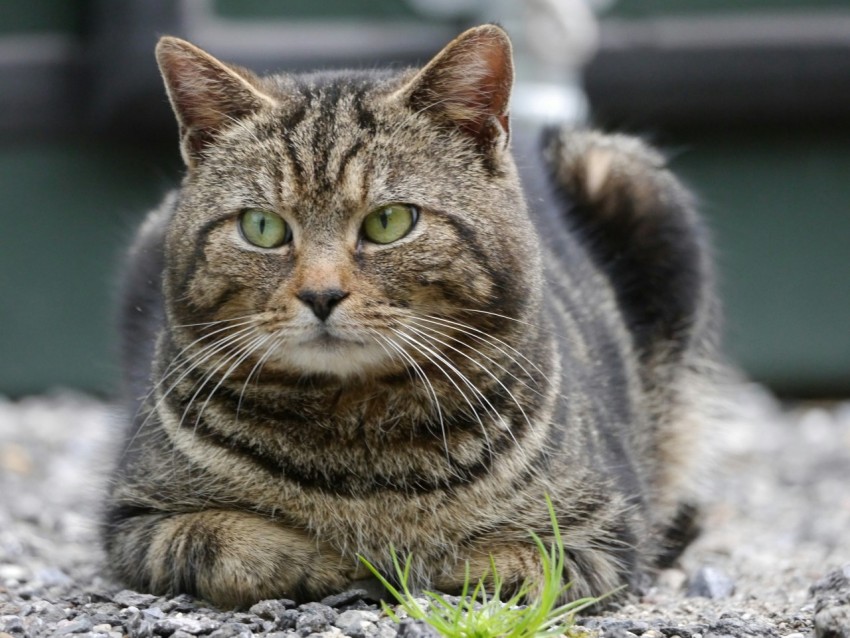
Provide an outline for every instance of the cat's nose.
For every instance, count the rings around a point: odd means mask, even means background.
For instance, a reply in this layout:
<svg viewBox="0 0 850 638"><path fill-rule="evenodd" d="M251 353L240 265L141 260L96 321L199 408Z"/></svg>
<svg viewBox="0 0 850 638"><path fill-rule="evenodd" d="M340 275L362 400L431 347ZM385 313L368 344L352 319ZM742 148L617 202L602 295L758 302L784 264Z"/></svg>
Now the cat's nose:
<svg viewBox="0 0 850 638"><path fill-rule="evenodd" d="M329 317L335 306L349 295L349 293L338 289L329 289L320 291L310 290L302 290L296 294L297 298L308 306L319 320L324 321Z"/></svg>

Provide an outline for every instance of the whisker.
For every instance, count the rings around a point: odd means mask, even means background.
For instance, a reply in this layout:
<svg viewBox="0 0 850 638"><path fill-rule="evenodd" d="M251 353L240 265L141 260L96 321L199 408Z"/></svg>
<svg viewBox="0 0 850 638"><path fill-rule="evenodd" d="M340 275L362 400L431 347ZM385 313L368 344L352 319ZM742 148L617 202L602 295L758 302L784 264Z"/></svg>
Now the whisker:
<svg viewBox="0 0 850 638"><path fill-rule="evenodd" d="M234 371L249 357L272 338L272 335L260 335L237 351L238 358L225 372L210 392L207 397L196 416L194 428L197 429L200 423L202 415L207 406L215 393L229 376ZM194 401L194 397L190 404Z"/></svg>
<svg viewBox="0 0 850 638"><path fill-rule="evenodd" d="M531 423L522 406L515 396L500 379L482 364L473 358L467 355L458 349L412 326L406 326L431 342L439 343L463 356L476 365L498 383L518 407L526 422L530 427ZM519 446L519 442L514 436L510 426L501 414L493 408L494 414L497 414L499 421L511 437L516 445ZM478 388L471 383L468 379L454 364L450 364L457 374L461 375L475 390L492 408L492 404Z"/></svg>
<svg viewBox="0 0 850 638"><path fill-rule="evenodd" d="M226 326L213 331L194 340L180 350L172 359L159 381L152 389L144 399L147 399L150 394L170 375L172 370L175 366L180 367L193 358L195 355L181 361L180 358L185 353L203 341L219 333L231 330L238 327L249 326L254 322L246 321L238 324ZM250 331L250 327L244 328L232 334L240 334ZM198 352L202 352L209 346L206 346ZM219 342L215 342L207 345L214 345Z"/></svg>
<svg viewBox="0 0 850 638"><path fill-rule="evenodd" d="M391 348L401 356L404 361L407 361L414 371L418 378L422 380L429 393L429 397L435 407L442 430L444 433L444 418L438 395L424 371L415 359L398 344L388 337L374 330L370 330L376 337L381 336Z"/></svg>
<svg viewBox="0 0 850 638"><path fill-rule="evenodd" d="M511 372L503 365L486 354L476 348L475 352L483 357L492 364L497 367L516 381L532 392L542 396L542 393L537 390ZM422 329L444 337L462 345L470 345L457 338L433 328L423 326ZM453 347L446 343L439 342L455 351L478 364L478 362L473 359L458 349ZM513 358L506 354L504 355L516 362ZM419 321L416 317L411 319L415 321Z"/></svg>
<svg viewBox="0 0 850 638"><path fill-rule="evenodd" d="M501 345L512 353L525 361L547 382L552 381L535 362L517 349L503 340L498 338L468 324L461 322L433 315L428 315L424 317L414 317L420 321L424 321L438 324L448 327L455 328L468 335L490 345L498 350L507 357L511 358L522 370L529 378L534 379L534 377L522 364L518 359L499 347Z"/></svg>
<svg viewBox="0 0 850 638"><path fill-rule="evenodd" d="M186 367L183 372L158 398L154 405L149 407L147 415L135 431L125 447L122 455L123 459L129 451L137 437L148 424L150 420L157 412L159 408L175 388L194 370L216 355L242 340L249 338L252 328L248 327L219 339L203 348L189 357L184 359L177 364L172 363L173 370L164 375L144 397L142 403L143 407L151 397L155 395L169 377L177 373L181 368Z"/></svg>
<svg viewBox="0 0 850 638"><path fill-rule="evenodd" d="M236 420L238 421L245 392L252 378L256 374L257 383L264 364L279 347L285 341L281 336L277 336L272 343L266 350L264 354L260 357L250 372L242 386L236 410Z"/></svg>
<svg viewBox="0 0 850 638"><path fill-rule="evenodd" d="M174 330L192 327L197 327L217 325L239 321L243 319L251 319L255 317L255 313L252 313L236 317L208 322L204 322L175 325L171 327Z"/></svg>
<svg viewBox="0 0 850 638"><path fill-rule="evenodd" d="M468 398L463 390L440 363L444 364L451 371L479 398L479 402L485 409L489 409L494 417L504 423L504 420L495 408L477 387L449 360L444 357L437 351L422 343L410 335L396 329L391 329L435 365L440 372L445 376L467 403L482 429L489 450L490 442L485 427L477 411ZM443 430L444 442L447 446L445 431Z"/></svg>

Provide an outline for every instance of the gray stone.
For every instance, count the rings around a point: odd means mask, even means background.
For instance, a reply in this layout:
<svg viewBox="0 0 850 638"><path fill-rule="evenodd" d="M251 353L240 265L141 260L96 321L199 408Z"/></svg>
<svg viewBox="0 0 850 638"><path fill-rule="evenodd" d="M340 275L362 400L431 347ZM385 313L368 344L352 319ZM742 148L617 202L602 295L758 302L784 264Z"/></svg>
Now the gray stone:
<svg viewBox="0 0 850 638"><path fill-rule="evenodd" d="M297 608L300 613L296 621L295 627L300 635L306 636L312 633L319 633L325 631L335 620L337 616L336 612L331 608L326 605L319 603L306 603Z"/></svg>
<svg viewBox="0 0 850 638"><path fill-rule="evenodd" d="M23 635L25 632L25 628L21 617L14 615L8 615L0 617L0 631L13 635Z"/></svg>
<svg viewBox="0 0 850 638"><path fill-rule="evenodd" d="M235 622L240 623L252 631L259 631L263 629L263 621L255 615L250 613L238 612L239 613L228 614L226 618L221 618L222 621Z"/></svg>
<svg viewBox="0 0 850 638"><path fill-rule="evenodd" d="M297 608L300 613L295 623L295 629L303 636L322 632L328 629L336 619L337 614L333 609L321 603L305 603Z"/></svg>
<svg viewBox="0 0 850 638"><path fill-rule="evenodd" d="M186 594L180 594L170 599L166 600L161 603L162 610L167 613L175 612L188 612L195 611L198 606L196 601L193 597Z"/></svg>
<svg viewBox="0 0 850 638"><path fill-rule="evenodd" d="M127 633L130 638L150 638L154 635L153 628L153 621L145 619L140 611L134 610L127 618L124 622L124 627Z"/></svg>
<svg viewBox="0 0 850 638"><path fill-rule="evenodd" d="M162 609L158 607L151 607L141 611L142 616L147 620L154 622L163 619L166 615Z"/></svg>
<svg viewBox="0 0 850 638"><path fill-rule="evenodd" d="M211 632L218 628L220 624L208 618L202 618L198 619L189 617L181 617L167 617L157 621L154 624L154 632L159 635L164 636L169 636L178 632L182 632L192 635L206 634Z"/></svg>
<svg viewBox="0 0 850 638"><path fill-rule="evenodd" d="M60 620L56 625L55 635L79 634L80 633L90 632L94 626L92 621L88 616L82 615L72 619Z"/></svg>
<svg viewBox="0 0 850 638"><path fill-rule="evenodd" d="M10 602L4 601L0 601L0 617L6 616L17 615L25 615L22 611L21 605Z"/></svg>
<svg viewBox="0 0 850 638"><path fill-rule="evenodd" d="M249 612L261 618L269 620L276 621L286 610L295 608L295 602L287 599L262 600L251 607Z"/></svg>
<svg viewBox="0 0 850 638"><path fill-rule="evenodd" d="M814 615L814 621L815 637L820 638L850 638L850 563L841 569L831 572L811 587L811 593L815 596Z"/></svg>
<svg viewBox="0 0 850 638"><path fill-rule="evenodd" d="M648 631L650 627L648 623L643 621L627 620L606 620L602 622L600 628L603 632L608 631L615 631L621 629L640 635Z"/></svg>
<svg viewBox="0 0 850 638"><path fill-rule="evenodd" d="M440 638L440 634L430 625L421 620L405 619L400 623L396 638Z"/></svg>
<svg viewBox="0 0 850 638"><path fill-rule="evenodd" d="M735 582L724 572L717 568L709 566L704 566L698 570L689 583L686 596L691 597L702 597L712 599L719 599L731 596L735 588Z"/></svg>
<svg viewBox="0 0 850 638"><path fill-rule="evenodd" d="M396 638L398 630L398 627L395 623L388 619L382 619L377 624L377 634L378 638Z"/></svg>
<svg viewBox="0 0 850 638"><path fill-rule="evenodd" d="M836 605L825 607L816 612L814 617L815 635L819 638L850 638L850 605Z"/></svg>
<svg viewBox="0 0 850 638"><path fill-rule="evenodd" d="M48 622L57 622L66 618L68 614L67 611L47 601L36 601L32 604L28 613L37 615L45 621Z"/></svg>
<svg viewBox="0 0 850 638"><path fill-rule="evenodd" d="M111 602L107 602L88 606L93 610L90 615L95 623L96 624L103 622L109 622L109 620L98 620L99 617L113 619L121 614L121 612L130 608L123 608Z"/></svg>
<svg viewBox="0 0 850 638"><path fill-rule="evenodd" d="M156 596L137 592L130 590L122 590L113 596L112 600L116 603L124 607L134 606L140 609L146 608L153 604L159 598Z"/></svg>
<svg viewBox="0 0 850 638"><path fill-rule="evenodd" d="M368 592L364 589L354 589L329 596L321 600L321 604L323 604L333 608L337 608L349 605L361 600L368 596Z"/></svg>
<svg viewBox="0 0 850 638"><path fill-rule="evenodd" d="M239 623L227 622L209 634L210 638L246 638L253 636L253 632L246 625Z"/></svg>
<svg viewBox="0 0 850 638"><path fill-rule="evenodd" d="M275 621L277 630L291 630L295 629L297 621L300 616L300 612L295 609L288 609L281 613L281 614Z"/></svg>
<svg viewBox="0 0 850 638"><path fill-rule="evenodd" d="M349 610L339 614L333 624L344 633L352 638L372 638L378 635L378 629L375 624L378 619L378 615L370 611Z"/></svg>
<svg viewBox="0 0 850 638"><path fill-rule="evenodd" d="M671 626L660 624L657 628L663 635L672 638L676 637L681 638L693 638L694 633L701 633L702 628L695 629L676 626Z"/></svg>

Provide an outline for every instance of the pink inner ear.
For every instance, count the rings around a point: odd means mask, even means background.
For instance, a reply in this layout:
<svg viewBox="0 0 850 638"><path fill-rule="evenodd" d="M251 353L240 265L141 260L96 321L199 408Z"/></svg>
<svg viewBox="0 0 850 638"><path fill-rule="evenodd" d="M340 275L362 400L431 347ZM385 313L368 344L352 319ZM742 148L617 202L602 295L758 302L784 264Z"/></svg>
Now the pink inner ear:
<svg viewBox="0 0 850 638"><path fill-rule="evenodd" d="M227 116L240 117L250 110L256 103L247 91L220 69L210 67L206 62L179 55L170 56L164 67L178 114L185 126L199 130L218 128Z"/></svg>

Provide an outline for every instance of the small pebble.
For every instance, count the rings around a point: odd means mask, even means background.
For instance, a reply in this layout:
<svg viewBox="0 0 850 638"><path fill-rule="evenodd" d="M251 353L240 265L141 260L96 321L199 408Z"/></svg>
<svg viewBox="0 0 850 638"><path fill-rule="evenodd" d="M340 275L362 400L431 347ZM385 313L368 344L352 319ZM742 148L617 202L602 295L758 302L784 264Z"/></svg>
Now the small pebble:
<svg viewBox="0 0 850 638"><path fill-rule="evenodd" d="M351 610L340 613L333 624L344 633L352 638L372 638L378 634L378 630L375 624L378 619L378 615L372 612Z"/></svg>
<svg viewBox="0 0 850 638"><path fill-rule="evenodd" d="M441 638L439 633L430 625L421 620L415 620L407 618L401 622L397 633L397 638Z"/></svg>
<svg viewBox="0 0 850 638"><path fill-rule="evenodd" d="M156 621L153 626L155 633L162 636L168 636L180 632L190 635L208 634L219 627L220 623L207 618L198 619L178 616L179 617L167 617Z"/></svg>
<svg viewBox="0 0 850 638"><path fill-rule="evenodd" d="M93 627L93 624L90 618L86 616L79 616L70 620L62 620L57 623L55 632L57 635L78 634L92 631Z"/></svg>
<svg viewBox="0 0 850 638"><path fill-rule="evenodd" d="M690 597L702 597L712 599L716 599L727 598L733 594L735 587L734 581L725 572L718 568L709 566L704 566L698 570L689 583L686 595Z"/></svg>
<svg viewBox="0 0 850 638"><path fill-rule="evenodd" d="M353 589L341 593L329 596L321 600L321 603L328 606L328 607L337 608L352 604L365 598L368 594L365 589Z"/></svg>
<svg viewBox="0 0 850 638"><path fill-rule="evenodd" d="M253 636L253 632L243 624L230 622L222 625L211 633L209 634L210 638L247 638ZM273 635L271 632L267 635Z"/></svg>
<svg viewBox="0 0 850 638"><path fill-rule="evenodd" d="M297 619L295 627L298 632L303 635L307 635L311 633L319 633L328 629L330 625L334 622L337 616L335 611L326 605L319 603L307 603L299 606L298 610L300 614Z"/></svg>
<svg viewBox="0 0 850 638"><path fill-rule="evenodd" d="M113 601L121 606L128 607L132 606L141 609L146 608L154 603L159 597L148 594L140 593L130 590L122 590L113 597Z"/></svg>
<svg viewBox="0 0 850 638"><path fill-rule="evenodd" d="M264 600L252 606L249 610L249 612L261 618L269 620L275 620L281 616L284 611L297 607L295 602L287 599L276 599L274 600Z"/></svg>
<svg viewBox="0 0 850 638"><path fill-rule="evenodd" d="M23 621L21 617L13 615L8 615L0 617L0 630L9 634L18 635L23 635L25 632Z"/></svg>

